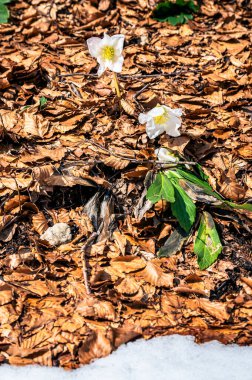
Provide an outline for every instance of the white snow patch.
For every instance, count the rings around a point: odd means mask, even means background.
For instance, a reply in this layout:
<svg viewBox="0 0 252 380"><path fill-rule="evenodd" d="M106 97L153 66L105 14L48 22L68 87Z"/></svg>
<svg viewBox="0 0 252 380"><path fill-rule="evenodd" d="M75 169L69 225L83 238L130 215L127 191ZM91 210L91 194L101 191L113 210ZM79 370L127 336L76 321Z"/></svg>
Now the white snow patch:
<svg viewBox="0 0 252 380"><path fill-rule="evenodd" d="M236 345L230 345L226 346L221 344L216 341L199 345L195 344L193 337L173 335L174 336L155 338L148 341L141 340L122 346L116 351L108 357L97 360L91 364L73 371L66 371L60 368L52 368L35 366L17 367L6 365L0 366L0 380L87 380L125 380L252 380L252 347L240 347Z"/></svg>
<svg viewBox="0 0 252 380"><path fill-rule="evenodd" d="M48 241L52 246L54 246L65 243L72 239L71 230L67 223L56 223L53 227L49 227L40 237L40 239Z"/></svg>

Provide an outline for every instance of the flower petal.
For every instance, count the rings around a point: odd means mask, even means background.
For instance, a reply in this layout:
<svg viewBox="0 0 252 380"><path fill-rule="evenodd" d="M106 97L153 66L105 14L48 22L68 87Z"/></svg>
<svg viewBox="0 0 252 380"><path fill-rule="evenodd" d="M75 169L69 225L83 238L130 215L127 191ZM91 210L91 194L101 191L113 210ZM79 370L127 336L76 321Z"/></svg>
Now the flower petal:
<svg viewBox="0 0 252 380"><path fill-rule="evenodd" d="M147 115L150 115L152 117L160 116L165 112L163 107L161 106L157 106L155 107L147 113L149 114Z"/></svg>
<svg viewBox="0 0 252 380"><path fill-rule="evenodd" d="M107 67L106 66L104 63L100 63L100 64L97 74L98 74L98 78L99 77L103 74Z"/></svg>
<svg viewBox="0 0 252 380"><path fill-rule="evenodd" d="M102 40L100 38L96 37L91 37L86 41L87 43L88 48L91 55L91 56L96 58L98 55L100 50L101 42Z"/></svg>
<svg viewBox="0 0 252 380"><path fill-rule="evenodd" d="M170 118L166 124L164 130L165 128L166 133L170 136L175 137L182 135L181 134L179 131L179 129L181 125L181 121L178 117L174 116L175 117Z"/></svg>
<svg viewBox="0 0 252 380"><path fill-rule="evenodd" d="M123 34L119 34L112 36L111 39L112 42L114 47L117 51L117 54L121 54L123 50L124 41L125 37Z"/></svg>
<svg viewBox="0 0 252 380"><path fill-rule="evenodd" d="M180 108L176 108L178 109L171 109L171 113L176 116L179 117L182 115L182 109Z"/></svg>
<svg viewBox="0 0 252 380"><path fill-rule="evenodd" d="M156 138L159 135L164 132L164 127L162 126L156 126L153 120L149 121L148 121L146 125L146 132L149 138L152 139Z"/></svg>
<svg viewBox="0 0 252 380"><path fill-rule="evenodd" d="M142 124L146 123L148 120L147 114L143 113L140 113L138 119L139 123Z"/></svg>
<svg viewBox="0 0 252 380"><path fill-rule="evenodd" d="M178 158L172 153L167 149L162 147L161 147L157 149L156 148L155 153L159 161L166 162L173 162L173 163L178 161Z"/></svg>
<svg viewBox="0 0 252 380"><path fill-rule="evenodd" d="M111 46L112 44L112 38L108 35L105 33L104 32L104 36L102 40L102 46L106 45Z"/></svg>
<svg viewBox="0 0 252 380"><path fill-rule="evenodd" d="M122 71L122 69L124 58L121 56L114 60L116 61L112 62L114 61L107 61L107 66L110 70L115 72L118 73Z"/></svg>

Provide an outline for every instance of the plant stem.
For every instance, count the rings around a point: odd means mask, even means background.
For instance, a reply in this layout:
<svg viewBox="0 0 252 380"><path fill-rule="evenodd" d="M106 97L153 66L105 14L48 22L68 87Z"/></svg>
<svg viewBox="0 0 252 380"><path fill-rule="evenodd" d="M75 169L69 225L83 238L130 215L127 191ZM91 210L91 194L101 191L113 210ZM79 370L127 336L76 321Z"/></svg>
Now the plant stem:
<svg viewBox="0 0 252 380"><path fill-rule="evenodd" d="M120 91L118 78L116 73L114 72L113 71L114 84L117 95L120 100L121 96L121 92Z"/></svg>

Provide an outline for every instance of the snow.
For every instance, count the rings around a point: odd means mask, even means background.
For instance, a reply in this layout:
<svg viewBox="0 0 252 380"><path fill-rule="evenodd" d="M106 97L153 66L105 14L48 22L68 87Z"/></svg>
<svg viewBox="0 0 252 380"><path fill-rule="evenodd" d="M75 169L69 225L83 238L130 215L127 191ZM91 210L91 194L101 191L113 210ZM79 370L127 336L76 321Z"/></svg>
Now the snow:
<svg viewBox="0 0 252 380"><path fill-rule="evenodd" d="M174 336L155 338L148 341L140 340L123 346L109 356L98 360L89 365L73 371L66 371L60 368L52 368L35 366L15 367L5 364L0 367L0 380L35 380L106 380L252 380L252 347L240 347L236 345L225 346L215 341L199 345L195 344L193 337L173 335Z"/></svg>

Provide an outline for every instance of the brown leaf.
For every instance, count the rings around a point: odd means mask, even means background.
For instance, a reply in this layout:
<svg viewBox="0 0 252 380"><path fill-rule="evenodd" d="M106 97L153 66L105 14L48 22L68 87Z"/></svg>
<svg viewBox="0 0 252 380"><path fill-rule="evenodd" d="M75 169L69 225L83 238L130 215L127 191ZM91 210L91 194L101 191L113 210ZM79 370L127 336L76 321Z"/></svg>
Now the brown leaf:
<svg viewBox="0 0 252 380"><path fill-rule="evenodd" d="M126 99L121 99L120 103L124 111L129 115L133 116L135 113L135 108L132 102L131 104L130 102L125 100Z"/></svg>
<svg viewBox="0 0 252 380"><path fill-rule="evenodd" d="M46 219L43 213L41 212L38 213L32 216L32 222L34 230L40 235L42 235L48 228L49 227Z"/></svg>
<svg viewBox="0 0 252 380"><path fill-rule="evenodd" d="M20 195L15 195L15 196L6 202L5 202L4 206L4 210L5 212L9 212L16 208L20 206L24 203L29 200L29 198L28 196Z"/></svg>
<svg viewBox="0 0 252 380"><path fill-rule="evenodd" d="M204 299L200 299L198 300L199 304L199 307L206 312L215 318L223 322L229 319L230 315L228 314L226 309L226 305L218 302L212 302L208 300Z"/></svg>
<svg viewBox="0 0 252 380"><path fill-rule="evenodd" d="M110 166L114 168L120 170L118 169L123 169L129 165L129 161L126 159L116 157L112 155L104 159L104 161L105 165Z"/></svg>
<svg viewBox="0 0 252 380"><path fill-rule="evenodd" d="M81 364L88 364L94 359L102 357L109 355L112 350L112 345L110 340L106 337L106 333L101 331L92 331L92 332L90 336L81 346L78 352L79 358Z"/></svg>
<svg viewBox="0 0 252 380"><path fill-rule="evenodd" d="M252 159L252 146L250 145L244 145L244 146L238 149L238 153L242 158L247 159Z"/></svg>
<svg viewBox="0 0 252 380"><path fill-rule="evenodd" d="M162 268L150 261L146 265L145 269L140 272L137 273L137 277L138 276L142 278L147 282L155 286L160 287L169 287L173 286L173 282L174 276L172 273L165 273L162 269Z"/></svg>
<svg viewBox="0 0 252 380"><path fill-rule="evenodd" d="M130 295L135 295L138 291L140 287L140 285L132 278L127 277L121 281L116 287L116 288L120 293Z"/></svg>
<svg viewBox="0 0 252 380"><path fill-rule="evenodd" d="M105 319L114 321L116 317L115 309L114 308L111 302L105 301L99 301L99 300L92 297L88 297L80 303L78 305L76 309L78 313L84 316L90 317L92 316L97 318L98 319Z"/></svg>
<svg viewBox="0 0 252 380"><path fill-rule="evenodd" d="M247 188L246 190L245 186L241 186L237 181L235 174L234 168L230 168L227 173L223 173L222 178L222 184L220 190L220 192L225 198L230 199L235 201L239 201L243 200L246 193Z"/></svg>
<svg viewBox="0 0 252 380"><path fill-rule="evenodd" d="M120 273L128 273L137 271L145 267L146 266L146 262L144 260L139 257L135 256L121 256L110 261L110 264L112 268L117 270Z"/></svg>

